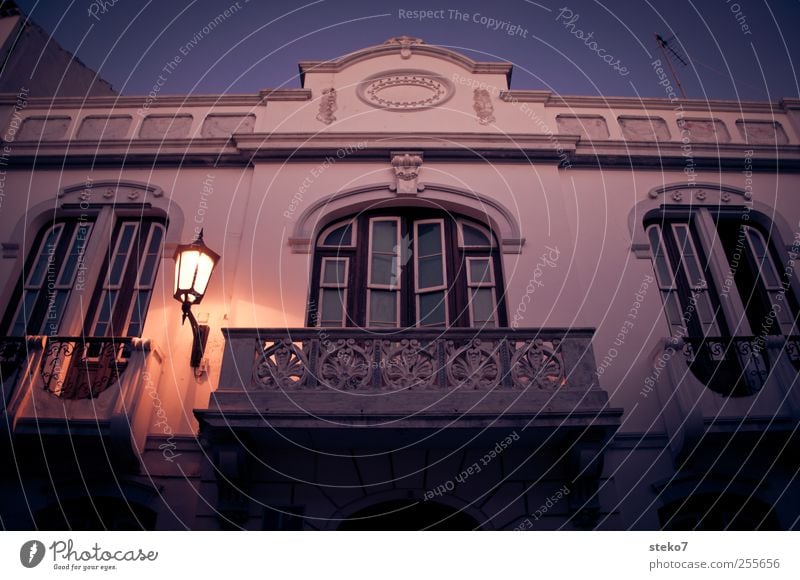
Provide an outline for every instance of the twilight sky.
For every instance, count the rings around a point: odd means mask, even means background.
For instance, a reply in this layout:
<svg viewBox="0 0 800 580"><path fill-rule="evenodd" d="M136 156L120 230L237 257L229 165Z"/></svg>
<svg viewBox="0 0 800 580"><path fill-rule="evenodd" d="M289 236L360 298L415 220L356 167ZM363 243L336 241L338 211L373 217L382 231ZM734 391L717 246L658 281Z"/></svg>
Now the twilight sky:
<svg viewBox="0 0 800 580"><path fill-rule="evenodd" d="M167 63L178 54L183 60L168 76L161 94L251 93L265 88L298 87L297 60L326 60L401 35L417 36L429 43L455 48L476 60L505 60L514 64L512 89L548 89L560 94L666 96L651 62L662 58L653 35L657 32L672 42L689 65L676 65L688 98L778 101L782 97L799 97L798 64L800 60L800 0L626 0L494 0L391 1L385 0L190 0L179 2L160 0L18 0L18 5L63 46L95 70L123 94L147 94ZM231 6L231 14L205 35L202 29ZM426 20L413 19L414 11L431 11Z"/></svg>

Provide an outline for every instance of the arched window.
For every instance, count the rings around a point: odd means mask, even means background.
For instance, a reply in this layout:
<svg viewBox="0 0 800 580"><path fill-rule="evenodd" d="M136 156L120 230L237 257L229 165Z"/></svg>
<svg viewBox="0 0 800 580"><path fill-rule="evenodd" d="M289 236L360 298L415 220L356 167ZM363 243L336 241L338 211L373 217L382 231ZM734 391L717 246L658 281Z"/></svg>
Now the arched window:
<svg viewBox="0 0 800 580"><path fill-rule="evenodd" d="M165 233L165 221L157 217L141 215L141 210L134 212L114 211L110 205L95 212L66 212L42 227L24 264L0 327L1 331L10 336L41 335L55 336L61 334L95 336L140 336L159 265ZM78 322L71 328L64 328L67 317Z"/></svg>
<svg viewBox="0 0 800 580"><path fill-rule="evenodd" d="M665 305L665 312L673 336L684 339L695 375L714 390L727 395L749 395L761 388L769 373L770 361L766 354L769 337L797 335L798 303L792 287L793 270L784 266L786 256L768 221L746 207L683 206L659 210L648 215L644 223L650 245L655 272Z"/></svg>
<svg viewBox="0 0 800 580"><path fill-rule="evenodd" d="M482 224L440 211L405 210L366 213L335 222L322 230L317 238L307 321L311 326L392 328L399 327L499 327L507 324L503 301L501 266L497 243L493 232Z"/></svg>

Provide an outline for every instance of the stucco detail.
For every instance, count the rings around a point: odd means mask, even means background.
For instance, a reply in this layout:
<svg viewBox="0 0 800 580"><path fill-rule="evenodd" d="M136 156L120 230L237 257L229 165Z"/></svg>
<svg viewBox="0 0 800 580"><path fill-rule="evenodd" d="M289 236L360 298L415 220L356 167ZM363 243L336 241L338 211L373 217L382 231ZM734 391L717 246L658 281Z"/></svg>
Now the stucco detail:
<svg viewBox="0 0 800 580"><path fill-rule="evenodd" d="M600 140L609 138L609 132L606 120L603 116L580 115L558 115L556 119L558 129L560 134L579 135L583 138Z"/></svg>
<svg viewBox="0 0 800 580"><path fill-rule="evenodd" d="M226 138L235 133L253 133L255 124L255 115L236 114L224 115L210 115L206 117L201 132L201 137L216 138Z"/></svg>
<svg viewBox="0 0 800 580"><path fill-rule="evenodd" d="M188 137L191 129L192 121L192 115L151 115L144 119L140 132L139 137L145 139L176 139Z"/></svg>
<svg viewBox="0 0 800 580"><path fill-rule="evenodd" d="M678 128L688 133L688 138L694 142L714 142L725 143L730 142L730 135L724 122L716 119L704 119L695 118L691 119L677 119Z"/></svg>
<svg viewBox="0 0 800 580"><path fill-rule="evenodd" d="M23 123L18 136L18 140L31 141L45 141L60 140L64 138L71 121L71 117L28 117Z"/></svg>
<svg viewBox="0 0 800 580"><path fill-rule="evenodd" d="M88 140L115 139L123 139L127 137L132 121L131 116L89 116L84 119L78 132L77 138Z"/></svg>
<svg viewBox="0 0 800 580"><path fill-rule="evenodd" d="M617 119L622 129L623 135L626 140L639 141L669 141L671 137L668 127L664 119L660 117L643 117L621 116Z"/></svg>
<svg viewBox="0 0 800 580"><path fill-rule="evenodd" d="M489 225L498 238L504 253L520 253L525 241L521 236L519 222L512 212L493 198L474 192L467 191L445 185L427 183L424 191L415 196L398 196L393 193L389 184L367 186L341 192L324 197L308 207L298 218L291 237L287 240L294 253L310 253L312 249L311 241L325 225L336 219L359 212L380 202L382 207L418 205L424 207L432 203L441 208L467 216Z"/></svg>
<svg viewBox="0 0 800 580"><path fill-rule="evenodd" d="M736 121L736 126L745 142L752 144L763 144L767 145L780 144L788 144L789 140L781 124L775 121L766 121L741 119Z"/></svg>
<svg viewBox="0 0 800 580"><path fill-rule="evenodd" d="M440 75L428 71L406 70L396 70L372 76L366 79L359 85L357 93L362 100L372 106L392 111L400 111L419 110L440 105L450 99L453 93L453 87L451 82Z"/></svg>

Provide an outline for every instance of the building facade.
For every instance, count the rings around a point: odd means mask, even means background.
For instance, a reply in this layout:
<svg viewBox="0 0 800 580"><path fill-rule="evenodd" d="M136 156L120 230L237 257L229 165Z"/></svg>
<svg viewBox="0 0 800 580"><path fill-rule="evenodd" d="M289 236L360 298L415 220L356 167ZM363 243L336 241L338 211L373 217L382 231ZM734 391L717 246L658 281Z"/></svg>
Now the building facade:
<svg viewBox="0 0 800 580"><path fill-rule="evenodd" d="M302 87L242 95L40 97L9 93L0 102L5 125L0 203L3 431L0 518L6 529L661 529L793 529L800 514L798 423L800 418L797 255L800 248L800 101L752 102L680 100L668 86L663 98L566 97L546 91L510 89L511 64L477 61L411 37L398 37L329 62L300 62ZM209 333L199 366L189 365L193 338L174 299L175 249L199 236L221 256L194 316Z"/></svg>

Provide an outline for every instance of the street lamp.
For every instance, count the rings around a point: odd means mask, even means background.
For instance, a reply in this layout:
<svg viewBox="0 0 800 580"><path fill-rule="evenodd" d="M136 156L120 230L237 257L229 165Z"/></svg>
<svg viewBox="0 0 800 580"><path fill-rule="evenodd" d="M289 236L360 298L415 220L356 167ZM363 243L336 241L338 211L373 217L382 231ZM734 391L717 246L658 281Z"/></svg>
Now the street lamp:
<svg viewBox="0 0 800 580"><path fill-rule="evenodd" d="M206 325L199 325L191 311L191 306L200 303L204 297L211 274L220 256L208 248L203 241L203 232L202 228L196 240L188 244L181 244L177 246L174 257L175 261L175 271L174 298L182 303L182 325L188 317L193 333L193 344L191 358L191 366L195 369L200 366L210 327Z"/></svg>

